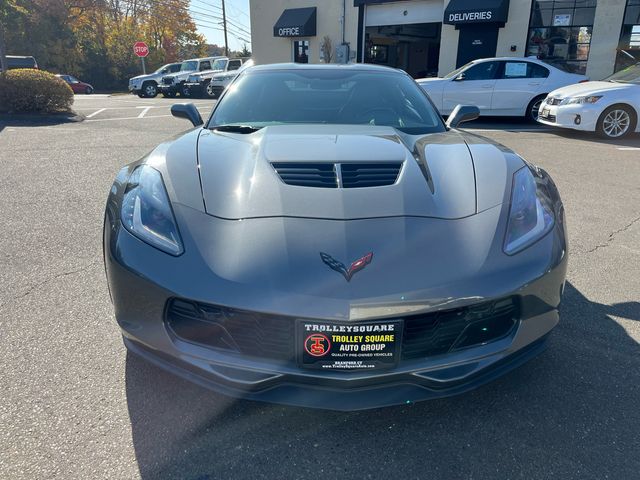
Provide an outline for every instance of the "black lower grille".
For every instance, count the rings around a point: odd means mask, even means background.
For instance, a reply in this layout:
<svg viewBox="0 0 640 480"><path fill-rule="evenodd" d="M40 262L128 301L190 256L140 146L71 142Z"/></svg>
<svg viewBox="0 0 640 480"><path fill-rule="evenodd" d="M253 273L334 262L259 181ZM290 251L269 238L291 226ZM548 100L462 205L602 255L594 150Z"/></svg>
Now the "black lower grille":
<svg viewBox="0 0 640 480"><path fill-rule="evenodd" d="M282 360L294 360L294 344L295 322L289 318L255 313L188 301L175 299L169 302L166 321L171 331L181 339L206 346L235 352L250 356Z"/></svg>
<svg viewBox="0 0 640 480"><path fill-rule="evenodd" d="M414 316L405 318L402 351L402 358L406 360L420 358L447 353L451 351L486 343L503 337L511 331L519 316L517 306L513 297L502 300L456 309Z"/></svg>
<svg viewBox="0 0 640 480"><path fill-rule="evenodd" d="M167 326L178 338L208 347L239 353L244 355L287 362L295 362L295 318L250 312L178 299L174 299L169 302L166 315ZM432 356L486 343L502 338L511 332L519 317L519 309L514 297L467 307L419 315L404 317L404 328L402 340L402 360L410 360Z"/></svg>

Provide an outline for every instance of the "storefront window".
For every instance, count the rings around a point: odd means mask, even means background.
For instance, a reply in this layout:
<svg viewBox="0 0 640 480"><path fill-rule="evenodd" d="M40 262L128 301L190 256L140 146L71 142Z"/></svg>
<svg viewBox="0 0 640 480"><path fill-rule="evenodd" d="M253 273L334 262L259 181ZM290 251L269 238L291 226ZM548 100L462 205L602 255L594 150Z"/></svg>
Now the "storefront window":
<svg viewBox="0 0 640 480"><path fill-rule="evenodd" d="M627 3L621 33L616 62L616 71L621 70L637 62L640 62L640 0L627 0Z"/></svg>
<svg viewBox="0 0 640 480"><path fill-rule="evenodd" d="M305 40L301 41L297 40L293 42L293 53L294 59L293 59L295 63L309 63L309 41Z"/></svg>
<svg viewBox="0 0 640 480"><path fill-rule="evenodd" d="M584 74L586 69L590 46L596 6L596 0L571 0L567 1L547 0L533 0L527 47L527 55L532 55L570 72Z"/></svg>

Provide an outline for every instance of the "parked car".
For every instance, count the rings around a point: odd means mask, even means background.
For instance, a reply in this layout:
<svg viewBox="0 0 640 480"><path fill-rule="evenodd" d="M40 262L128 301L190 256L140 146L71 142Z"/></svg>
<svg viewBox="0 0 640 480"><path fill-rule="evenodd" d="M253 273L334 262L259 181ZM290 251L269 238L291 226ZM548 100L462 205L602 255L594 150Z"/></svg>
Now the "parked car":
<svg viewBox="0 0 640 480"><path fill-rule="evenodd" d="M161 81L162 77L168 74L179 72L181 67L182 63L171 63L162 66L153 73L134 77L129 80L128 88L130 92L137 95L142 98L154 98L158 93L158 85Z"/></svg>
<svg viewBox="0 0 640 480"><path fill-rule="evenodd" d="M21 68L34 69L38 69L38 64L33 56L11 56L7 55L6 57L7 69L17 69Z"/></svg>
<svg viewBox="0 0 640 480"><path fill-rule="evenodd" d="M417 79L418 83L429 95L442 115L449 115L457 104L474 105L480 109L481 115L504 116L526 116L534 122L537 118L540 105L550 91L565 86L588 80L586 76L568 73L534 58L524 58L505 57L474 60L441 78L431 78Z"/></svg>
<svg viewBox="0 0 640 480"><path fill-rule="evenodd" d="M57 77L60 78L69 84L74 93L93 94L94 90L93 86L87 83L80 81L76 77L69 75L58 74Z"/></svg>
<svg viewBox="0 0 640 480"><path fill-rule="evenodd" d="M539 122L548 125L598 133L602 137L611 139L623 137L635 131L640 131L640 126L638 121L640 114L640 62L639 62L601 81L595 81L569 86L552 91L540 107Z"/></svg>
<svg viewBox="0 0 640 480"><path fill-rule="evenodd" d="M188 87L190 96L198 96L205 95L210 98L216 98L216 97L210 87L211 83L211 80L215 75L227 72L238 71L248 59L244 59L240 58L236 59L231 59L223 58L215 61L211 70L190 74L185 85Z"/></svg>
<svg viewBox="0 0 640 480"><path fill-rule="evenodd" d="M461 122L478 118L477 106L455 108L446 123L411 77L400 70L369 64L333 65L282 64L245 68L218 102L205 123L193 104L174 104L172 115L189 119L194 127L119 171L110 190L104 217L103 241L105 269L117 321L129 351L190 380L229 395L325 409L352 410L407 403L465 392L510 371L542 351L549 334L557 324L568 259L564 208L557 189L549 174L504 146L457 128Z"/></svg>
<svg viewBox="0 0 640 480"><path fill-rule="evenodd" d="M159 91L166 97L175 97L177 93L185 97L189 96L189 90L185 84L190 74L194 72L203 72L211 69L216 60L227 58L220 56L211 57L192 59L182 62L180 70L175 73L163 76L161 82L158 87Z"/></svg>
<svg viewBox="0 0 640 480"><path fill-rule="evenodd" d="M254 64L253 60L249 59L242 65L240 69L235 71L218 73L213 76L207 87L207 95L213 98L219 98L228 86L238 75L242 70L251 66Z"/></svg>

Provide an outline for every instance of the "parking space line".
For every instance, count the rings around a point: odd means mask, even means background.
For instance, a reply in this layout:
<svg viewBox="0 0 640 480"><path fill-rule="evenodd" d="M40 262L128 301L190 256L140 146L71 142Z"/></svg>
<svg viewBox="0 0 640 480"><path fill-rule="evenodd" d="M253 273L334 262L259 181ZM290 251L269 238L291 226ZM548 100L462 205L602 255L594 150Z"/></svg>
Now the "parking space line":
<svg viewBox="0 0 640 480"><path fill-rule="evenodd" d="M150 107L138 107L136 108L141 108L143 109L141 113L139 114L137 118L144 118L147 112L154 107L148 106Z"/></svg>
<svg viewBox="0 0 640 480"><path fill-rule="evenodd" d="M91 118L102 112L106 110L106 108L102 108L86 116L86 118Z"/></svg>
<svg viewBox="0 0 640 480"><path fill-rule="evenodd" d="M617 147L618 150L623 151L640 151L640 147Z"/></svg>
<svg viewBox="0 0 640 480"><path fill-rule="evenodd" d="M135 117L126 117L112 118L96 119L86 120L86 122L94 122L111 121L132 120L136 120L141 118L141 117L137 116ZM142 118L143 119L149 119L167 117L172 117L172 115L153 115L155 116L151 116L143 117Z"/></svg>

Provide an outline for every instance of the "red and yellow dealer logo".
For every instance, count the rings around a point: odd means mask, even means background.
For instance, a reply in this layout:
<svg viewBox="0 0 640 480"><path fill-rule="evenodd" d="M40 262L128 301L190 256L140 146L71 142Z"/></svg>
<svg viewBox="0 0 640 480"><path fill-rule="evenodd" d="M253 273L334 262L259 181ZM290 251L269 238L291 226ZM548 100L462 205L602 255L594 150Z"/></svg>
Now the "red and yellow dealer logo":
<svg viewBox="0 0 640 480"><path fill-rule="evenodd" d="M305 341L304 346L307 353L313 356L318 357L324 356L326 354L330 351L331 345L329 338L323 334L316 333L308 336Z"/></svg>

